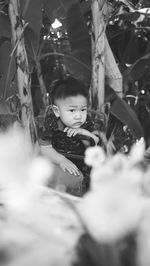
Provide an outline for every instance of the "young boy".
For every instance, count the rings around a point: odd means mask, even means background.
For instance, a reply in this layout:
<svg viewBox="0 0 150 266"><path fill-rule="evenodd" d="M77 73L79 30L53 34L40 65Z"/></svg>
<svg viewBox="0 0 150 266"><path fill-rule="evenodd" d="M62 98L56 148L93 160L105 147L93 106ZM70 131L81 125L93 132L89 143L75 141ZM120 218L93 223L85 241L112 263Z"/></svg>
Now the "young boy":
<svg viewBox="0 0 150 266"><path fill-rule="evenodd" d="M51 160L63 170L72 175L71 176L72 184L71 183L72 188L76 187L76 182L81 183L83 178L81 173L82 171L84 178L87 173L87 168L84 162L84 153L87 147L93 145L97 145L99 141L99 137L94 134L94 122L90 120L87 112L88 100L88 91L82 83L77 80L73 78L69 77L69 78L55 82L53 89L52 96L53 105L49 109L46 115L42 137L42 141L52 145L50 154ZM62 184L64 182L66 186L70 186L70 181L67 177L67 182L62 176L61 180ZM47 152L48 155L48 149Z"/></svg>

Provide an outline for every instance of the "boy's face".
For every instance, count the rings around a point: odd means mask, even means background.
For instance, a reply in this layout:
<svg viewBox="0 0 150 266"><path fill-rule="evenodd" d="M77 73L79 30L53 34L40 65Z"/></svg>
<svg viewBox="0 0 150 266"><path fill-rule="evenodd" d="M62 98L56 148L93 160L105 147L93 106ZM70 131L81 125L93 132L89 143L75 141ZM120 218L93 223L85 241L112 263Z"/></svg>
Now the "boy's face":
<svg viewBox="0 0 150 266"><path fill-rule="evenodd" d="M79 128L85 123L87 116L87 100L84 96L80 95L75 96L68 97L65 99L59 99L55 101L56 106L54 108L54 112L57 117L60 117L61 120L65 126L75 129L75 128Z"/></svg>

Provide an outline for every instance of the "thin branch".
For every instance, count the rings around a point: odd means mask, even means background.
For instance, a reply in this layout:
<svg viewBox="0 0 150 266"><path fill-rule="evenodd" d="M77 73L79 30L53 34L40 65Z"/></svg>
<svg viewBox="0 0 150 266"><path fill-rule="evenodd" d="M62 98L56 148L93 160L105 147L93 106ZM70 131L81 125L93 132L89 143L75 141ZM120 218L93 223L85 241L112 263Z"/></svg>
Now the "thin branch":
<svg viewBox="0 0 150 266"><path fill-rule="evenodd" d="M64 54L59 52L49 52L51 53L46 53L39 58L41 60L48 56L56 55L69 58L72 59L73 59L80 64L90 71L91 71L91 68L89 67L85 64L79 60L75 57L71 55Z"/></svg>
<svg viewBox="0 0 150 266"><path fill-rule="evenodd" d="M136 10L132 3L131 3L127 0L120 0L120 2L124 3L129 9L129 10L133 12L136 11Z"/></svg>

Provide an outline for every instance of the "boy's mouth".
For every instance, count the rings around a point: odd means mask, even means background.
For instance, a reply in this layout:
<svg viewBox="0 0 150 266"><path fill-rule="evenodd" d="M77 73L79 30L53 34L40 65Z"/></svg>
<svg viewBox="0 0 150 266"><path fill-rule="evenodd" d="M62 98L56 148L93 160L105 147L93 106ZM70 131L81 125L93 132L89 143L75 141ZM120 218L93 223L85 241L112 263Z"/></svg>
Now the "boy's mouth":
<svg viewBox="0 0 150 266"><path fill-rule="evenodd" d="M72 125L75 127L80 127L82 124L82 122L77 122Z"/></svg>

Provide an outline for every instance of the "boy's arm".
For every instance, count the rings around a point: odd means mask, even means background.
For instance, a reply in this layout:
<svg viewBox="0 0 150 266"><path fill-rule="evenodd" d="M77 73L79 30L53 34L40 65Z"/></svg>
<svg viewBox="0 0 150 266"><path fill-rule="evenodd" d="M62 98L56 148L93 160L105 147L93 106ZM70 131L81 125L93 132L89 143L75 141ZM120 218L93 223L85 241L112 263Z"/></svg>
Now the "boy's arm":
<svg viewBox="0 0 150 266"><path fill-rule="evenodd" d="M41 145L41 150L42 154L50 159L52 163L54 163L60 166L60 167L63 171L67 171L71 174L78 175L80 175L80 173L76 165L71 161L61 154L56 151L52 146L53 145Z"/></svg>
<svg viewBox="0 0 150 266"><path fill-rule="evenodd" d="M92 132L91 132L86 129L80 128L76 129L68 128L66 127L64 130L64 132L66 132L68 137L70 137L74 136L78 134L84 135L90 137L94 140L96 145L98 144L99 140L98 136L97 136Z"/></svg>
<svg viewBox="0 0 150 266"><path fill-rule="evenodd" d="M84 135L90 137L94 140L96 146L98 144L99 140L98 136L97 136L92 132L89 131L85 129L81 129L81 133L79 134ZM82 130L83 130L83 131L82 132Z"/></svg>

